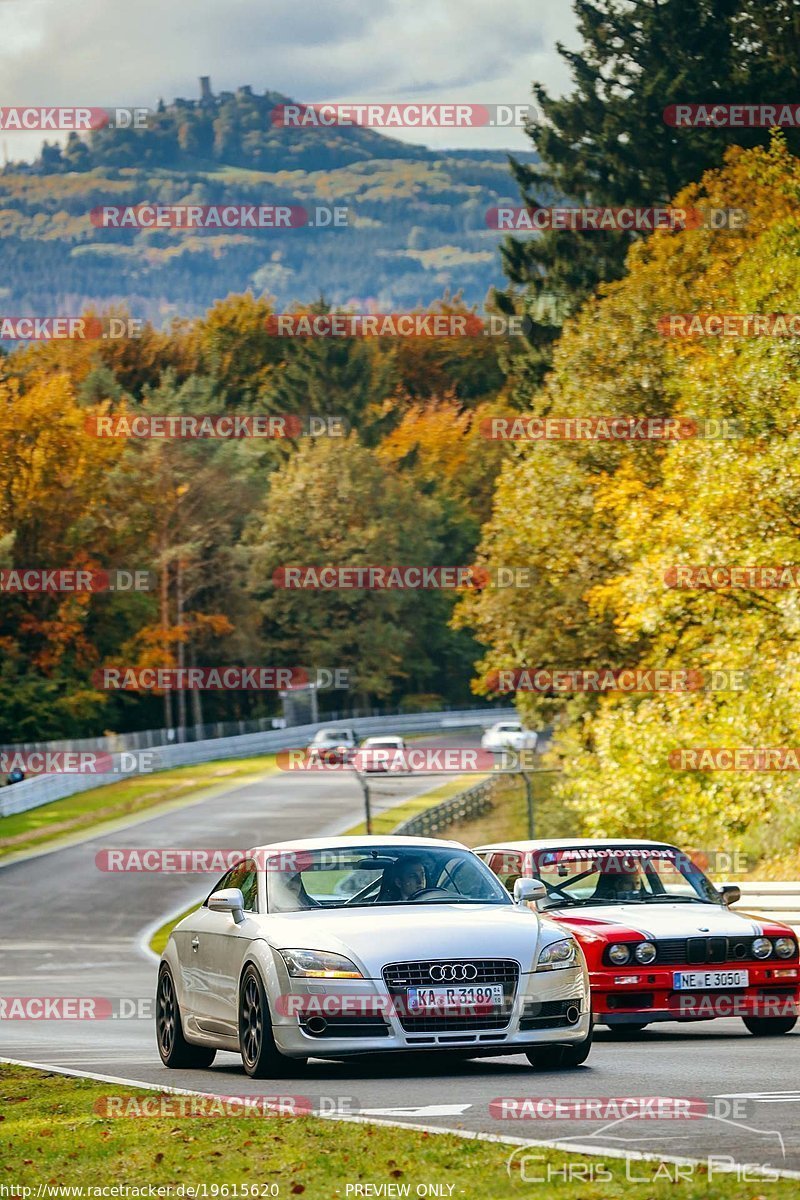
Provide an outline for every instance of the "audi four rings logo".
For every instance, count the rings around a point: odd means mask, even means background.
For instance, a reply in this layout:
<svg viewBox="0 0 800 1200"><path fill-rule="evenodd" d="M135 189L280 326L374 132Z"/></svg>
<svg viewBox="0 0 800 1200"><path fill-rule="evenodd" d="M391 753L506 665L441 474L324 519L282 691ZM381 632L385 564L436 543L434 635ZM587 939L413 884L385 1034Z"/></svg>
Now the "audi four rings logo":
<svg viewBox="0 0 800 1200"><path fill-rule="evenodd" d="M477 977L478 971L474 964L453 963L455 964L440 964L432 966L429 970L430 979L441 982L449 982L473 980Z"/></svg>

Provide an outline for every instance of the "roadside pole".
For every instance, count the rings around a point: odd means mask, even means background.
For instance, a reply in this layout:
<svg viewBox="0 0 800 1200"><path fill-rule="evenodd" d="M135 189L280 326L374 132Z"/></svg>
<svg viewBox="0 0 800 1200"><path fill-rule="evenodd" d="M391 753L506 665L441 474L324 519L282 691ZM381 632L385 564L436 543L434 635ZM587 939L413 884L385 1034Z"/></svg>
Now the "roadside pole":
<svg viewBox="0 0 800 1200"><path fill-rule="evenodd" d="M367 835L372 835L372 825L371 802L369 783L364 774L355 767L357 777L363 793L366 831Z"/></svg>
<svg viewBox="0 0 800 1200"><path fill-rule="evenodd" d="M535 837L535 813L532 775L549 774L561 774L560 768L532 768L528 770L520 769L517 773L523 777L526 793L528 839L532 841Z"/></svg>
<svg viewBox="0 0 800 1200"><path fill-rule="evenodd" d="M535 833L533 790L533 782L528 772L524 770L520 772L525 783L527 812L527 819L528 839L534 839Z"/></svg>

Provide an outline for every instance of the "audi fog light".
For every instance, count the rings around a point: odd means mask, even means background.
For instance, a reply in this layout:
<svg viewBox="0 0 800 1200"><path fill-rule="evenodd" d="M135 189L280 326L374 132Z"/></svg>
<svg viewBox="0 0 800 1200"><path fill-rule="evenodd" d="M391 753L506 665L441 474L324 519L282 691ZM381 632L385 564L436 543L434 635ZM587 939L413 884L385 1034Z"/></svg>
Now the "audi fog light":
<svg viewBox="0 0 800 1200"><path fill-rule="evenodd" d="M758 959L765 959L769 957L772 952L772 944L768 938L764 937L759 937L754 939L751 947L753 956Z"/></svg>
<svg viewBox="0 0 800 1200"><path fill-rule="evenodd" d="M608 958L611 963L618 966L623 965L630 960L630 950L628 946L620 943L616 943L611 945L608 951Z"/></svg>
<svg viewBox="0 0 800 1200"><path fill-rule="evenodd" d="M279 951L286 964L290 976L294 977L340 979L354 978L359 979L364 977L352 961L339 954L303 949L286 949Z"/></svg>
<svg viewBox="0 0 800 1200"><path fill-rule="evenodd" d="M645 941L636 946L634 956L639 963L644 964L650 964L655 960L657 951L655 945L651 942Z"/></svg>
<svg viewBox="0 0 800 1200"><path fill-rule="evenodd" d="M577 944L574 939L569 938L554 942L543 948L538 957L537 969L543 970L565 968L576 965L578 956L577 951Z"/></svg>

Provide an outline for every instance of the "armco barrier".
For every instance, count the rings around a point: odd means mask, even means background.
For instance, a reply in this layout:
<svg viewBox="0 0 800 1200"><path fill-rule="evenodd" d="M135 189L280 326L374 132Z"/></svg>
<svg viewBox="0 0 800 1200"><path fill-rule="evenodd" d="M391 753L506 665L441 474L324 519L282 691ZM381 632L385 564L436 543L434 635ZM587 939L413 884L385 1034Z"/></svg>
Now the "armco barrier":
<svg viewBox="0 0 800 1200"><path fill-rule="evenodd" d="M153 748L158 753L160 770L218 760L267 754L306 745L318 730L338 723L353 728L359 736L387 733L421 733L475 726L486 726L496 721L516 717L512 708L482 710L447 711L366 718L337 722L329 721L231 737L157 746ZM19 813L132 776L134 772L119 771L99 775L60 774L40 776L0 789L0 817ZM121 755L114 754L114 766L118 768ZM157 773L152 777L157 784Z"/></svg>
<svg viewBox="0 0 800 1200"><path fill-rule="evenodd" d="M441 802L404 821L393 830L393 834L408 836L429 836L438 834L454 823L482 816L491 809L494 801L496 780L479 781L464 791Z"/></svg>
<svg viewBox="0 0 800 1200"><path fill-rule="evenodd" d="M271 731L286 728L285 720L272 717L206 723L199 725L187 725L183 730L183 737L179 728L159 728L122 733L113 733L83 738L40 741L27 741L4 745L2 749L12 751L60 751L75 752L90 751L113 754L127 750L143 750L187 742L197 742ZM347 713L326 712L323 717L323 725L334 726L338 725L351 726L358 720L379 717L394 717L400 715L400 710L387 708L357 708ZM487 711L485 705L473 705L481 717ZM451 714L456 717L468 710L460 709ZM444 715L450 710L443 708L438 710Z"/></svg>
<svg viewBox="0 0 800 1200"><path fill-rule="evenodd" d="M784 922L795 928L800 929L800 882L773 882L747 881L738 884L742 894L741 899L734 907L734 911L750 912Z"/></svg>

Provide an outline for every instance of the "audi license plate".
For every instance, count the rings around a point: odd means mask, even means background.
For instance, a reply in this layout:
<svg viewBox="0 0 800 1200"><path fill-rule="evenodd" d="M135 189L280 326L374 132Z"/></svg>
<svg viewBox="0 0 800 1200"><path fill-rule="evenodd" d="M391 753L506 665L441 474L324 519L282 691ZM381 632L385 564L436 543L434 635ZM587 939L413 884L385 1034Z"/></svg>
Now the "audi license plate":
<svg viewBox="0 0 800 1200"><path fill-rule="evenodd" d="M504 1001L504 992L502 984L492 985L465 985L424 988L408 988L407 1001L409 1011L419 1014L428 1011L476 1006L485 1007L501 1006Z"/></svg>
<svg viewBox="0 0 800 1200"><path fill-rule="evenodd" d="M749 971L739 969L737 970L719 970L679 972L673 972L673 986L675 990L697 990L739 988L747 987L749 982Z"/></svg>

